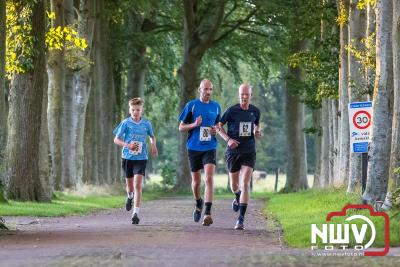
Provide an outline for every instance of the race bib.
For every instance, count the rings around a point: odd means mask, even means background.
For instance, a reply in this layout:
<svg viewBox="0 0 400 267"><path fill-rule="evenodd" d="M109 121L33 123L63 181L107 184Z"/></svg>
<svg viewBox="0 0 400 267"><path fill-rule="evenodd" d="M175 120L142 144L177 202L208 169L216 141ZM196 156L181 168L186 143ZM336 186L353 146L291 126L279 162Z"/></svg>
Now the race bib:
<svg viewBox="0 0 400 267"><path fill-rule="evenodd" d="M239 127L239 136L251 136L251 129L252 123L250 122L240 122Z"/></svg>
<svg viewBox="0 0 400 267"><path fill-rule="evenodd" d="M142 153L142 151L143 143L138 141L132 141L131 144L137 144L137 146L135 150L129 150L129 154L134 155L138 155Z"/></svg>
<svg viewBox="0 0 400 267"><path fill-rule="evenodd" d="M200 127L200 133L199 138L200 136L200 141L211 141L211 138L210 127Z"/></svg>

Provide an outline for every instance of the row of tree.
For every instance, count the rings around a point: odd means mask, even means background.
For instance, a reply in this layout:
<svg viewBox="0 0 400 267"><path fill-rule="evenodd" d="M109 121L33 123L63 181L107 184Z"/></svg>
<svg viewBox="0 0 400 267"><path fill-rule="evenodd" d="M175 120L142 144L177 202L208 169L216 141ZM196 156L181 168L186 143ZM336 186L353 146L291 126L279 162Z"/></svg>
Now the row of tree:
<svg viewBox="0 0 400 267"><path fill-rule="evenodd" d="M398 38L399 31L398 24L399 1L365 1L341 0L336 2L338 11L337 21L339 25L340 50L338 98L326 96L322 96L320 117L316 117L322 128L322 135L319 142L321 157L315 185L320 186L347 184L347 192L352 193L361 181L361 154L350 153L350 141L348 111L348 103L353 102L373 100L372 129L370 135L370 146L368 156L368 166L366 190L363 195L363 200L372 203L385 201L386 207L391 207L392 194L399 185L399 138L398 134L399 126L399 103L398 73L395 71L399 64L397 60L399 47ZM327 34L325 24L321 22L321 32L322 40Z"/></svg>
<svg viewBox="0 0 400 267"><path fill-rule="evenodd" d="M254 84L255 102L263 112L264 141L259 144L257 167L265 169L285 169L287 176L285 192L308 189L307 171L315 170L314 186L319 187L348 185L348 192L353 192L360 179L360 155L350 153L347 103L371 99L374 103L367 187L363 198L368 201L383 201L387 193L398 187L398 100L397 76L398 1L342 0L323 0L248 1L225 0L210 1L188 0L155 1L51 0L48 7L41 0L19 1L1 1L0 57L2 70L0 97L0 151L3 158L1 166L8 198L27 200L49 200L53 189L73 188L83 182L99 184L120 180L119 149L112 144L112 129L126 114L126 101L135 95L146 98L145 114L153 123L159 138L160 158L154 166L158 169L168 166L177 166L176 187L188 187L190 180L184 134L176 136L177 115L185 103L196 96L196 89L202 77L213 79L217 100L225 107L235 103L236 86L244 80Z"/></svg>

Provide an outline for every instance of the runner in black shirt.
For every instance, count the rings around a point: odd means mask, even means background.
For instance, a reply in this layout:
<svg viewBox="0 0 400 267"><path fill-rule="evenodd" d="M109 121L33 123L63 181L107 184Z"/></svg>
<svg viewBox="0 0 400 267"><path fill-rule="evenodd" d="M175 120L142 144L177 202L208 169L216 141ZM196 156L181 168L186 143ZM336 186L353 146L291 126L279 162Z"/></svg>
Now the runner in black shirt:
<svg viewBox="0 0 400 267"><path fill-rule="evenodd" d="M239 88L239 99L240 103L232 106L226 110L221 119L219 125L220 130L219 134L228 144L225 156L229 172L231 190L236 196L232 204L232 209L236 212L240 210L240 214L236 223L235 229L240 230L244 230L244 219L249 199L249 192L250 182L256 159L255 138L261 138L260 124L259 126L260 116L260 112L258 108L250 104L252 95L252 88L247 84L242 84ZM242 182L239 189L239 179L241 173L242 175ZM227 134L223 126L228 123L228 131Z"/></svg>

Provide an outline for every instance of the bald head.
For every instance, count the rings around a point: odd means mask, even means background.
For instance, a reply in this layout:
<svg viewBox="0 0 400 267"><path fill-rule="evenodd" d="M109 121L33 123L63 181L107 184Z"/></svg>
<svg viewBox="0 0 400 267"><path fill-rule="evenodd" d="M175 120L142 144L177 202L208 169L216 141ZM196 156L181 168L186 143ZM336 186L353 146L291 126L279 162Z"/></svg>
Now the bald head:
<svg viewBox="0 0 400 267"><path fill-rule="evenodd" d="M245 83L241 85L240 85L238 93L240 104L240 106L244 109L248 109L249 106L251 102L252 93L252 89L250 85Z"/></svg>
<svg viewBox="0 0 400 267"><path fill-rule="evenodd" d="M207 103L210 101L212 93L213 93L213 85L211 81L207 79L203 79L205 80L202 80L199 87L200 99L203 102Z"/></svg>

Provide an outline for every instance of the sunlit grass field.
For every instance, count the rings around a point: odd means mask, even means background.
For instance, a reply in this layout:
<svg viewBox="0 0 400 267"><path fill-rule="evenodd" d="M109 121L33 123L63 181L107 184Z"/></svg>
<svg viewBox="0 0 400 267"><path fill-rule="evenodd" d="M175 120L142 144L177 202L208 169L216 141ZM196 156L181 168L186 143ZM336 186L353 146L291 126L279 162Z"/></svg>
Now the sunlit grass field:
<svg viewBox="0 0 400 267"><path fill-rule="evenodd" d="M254 180L253 183L253 192L274 192L275 181L276 179L275 175L268 174L266 178L262 179ZM214 187L218 189L219 188L223 189L227 188L228 184L228 174L216 174L214 178ZM148 183L149 185L156 184L161 184L162 178L160 174L150 174L150 180ZM280 174L278 177L278 182L277 189L278 191L285 186L286 178L286 174ZM313 175L308 175L308 183L311 188L313 184Z"/></svg>
<svg viewBox="0 0 400 267"><path fill-rule="evenodd" d="M114 208L120 208L124 207L126 195L122 190L117 192L107 193L103 192L104 189L99 187L94 186L92 189L88 190L79 191L67 193L56 192L54 198L51 202L46 203L11 201L11 200L6 203L0 203L0 216L29 216L50 217L71 215L84 214L103 209ZM163 192L158 192L150 191L143 194L143 200L148 200L155 199L162 196ZM96 188L100 188L97 191Z"/></svg>

